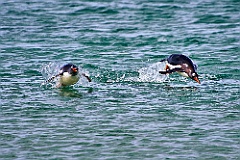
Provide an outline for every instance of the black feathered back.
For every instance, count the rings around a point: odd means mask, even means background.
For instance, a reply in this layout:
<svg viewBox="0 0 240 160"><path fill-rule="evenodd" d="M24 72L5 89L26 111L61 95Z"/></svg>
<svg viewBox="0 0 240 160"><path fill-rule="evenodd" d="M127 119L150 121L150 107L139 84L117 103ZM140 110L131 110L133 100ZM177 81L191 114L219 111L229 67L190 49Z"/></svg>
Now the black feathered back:
<svg viewBox="0 0 240 160"><path fill-rule="evenodd" d="M65 65L60 68L60 70L64 71L62 72L66 72L71 68L78 68L78 67L71 63L69 63Z"/></svg>
<svg viewBox="0 0 240 160"><path fill-rule="evenodd" d="M171 55L167 58L168 63L172 64L173 65L177 65L187 63L185 64L191 65L189 66L195 69L195 67L191 59L184 55L180 54L173 54Z"/></svg>

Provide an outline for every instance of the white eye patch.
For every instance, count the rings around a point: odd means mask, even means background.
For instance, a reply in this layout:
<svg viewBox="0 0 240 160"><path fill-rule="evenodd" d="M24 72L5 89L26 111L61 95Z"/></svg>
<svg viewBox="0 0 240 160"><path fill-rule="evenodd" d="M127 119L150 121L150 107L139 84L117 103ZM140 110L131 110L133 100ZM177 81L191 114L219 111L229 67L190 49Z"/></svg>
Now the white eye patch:
<svg viewBox="0 0 240 160"><path fill-rule="evenodd" d="M167 62L167 66L171 69L170 70L177 68L181 68L183 66L179 65L172 65Z"/></svg>
<svg viewBox="0 0 240 160"><path fill-rule="evenodd" d="M182 64L186 67L188 67L188 64L184 63L186 64Z"/></svg>
<svg viewBox="0 0 240 160"><path fill-rule="evenodd" d="M196 73L192 73L192 76L196 76Z"/></svg>

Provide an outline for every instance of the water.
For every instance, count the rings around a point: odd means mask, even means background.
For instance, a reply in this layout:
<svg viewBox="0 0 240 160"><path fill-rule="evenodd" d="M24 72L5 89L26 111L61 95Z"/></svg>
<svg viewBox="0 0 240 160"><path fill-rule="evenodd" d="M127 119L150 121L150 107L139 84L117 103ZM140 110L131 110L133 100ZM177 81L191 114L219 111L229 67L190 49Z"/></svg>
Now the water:
<svg viewBox="0 0 240 160"><path fill-rule="evenodd" d="M178 1L153 1L141 0L129 1L125 0L117 1L106 0L102 1L60 1L49 0L45 1L0 1L0 93L1 97L0 118L0 159L174 159L240 159L239 153L240 147L240 98L239 94L240 80L239 64L240 60L240 4L238 0ZM89 83L83 80L72 87L57 89L50 86L41 86L47 76L41 73L43 68L50 64L63 64L71 62L77 65L92 78L93 82ZM156 74L157 69L162 67L158 62L172 53L184 54L190 57L198 66L198 73L200 77L201 85L176 74L166 77Z"/></svg>

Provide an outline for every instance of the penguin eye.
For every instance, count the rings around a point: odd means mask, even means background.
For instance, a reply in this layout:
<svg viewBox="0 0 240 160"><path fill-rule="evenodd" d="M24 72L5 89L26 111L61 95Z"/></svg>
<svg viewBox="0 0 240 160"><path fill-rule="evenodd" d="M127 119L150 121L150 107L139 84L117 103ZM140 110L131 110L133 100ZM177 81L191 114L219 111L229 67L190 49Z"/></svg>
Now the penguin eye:
<svg viewBox="0 0 240 160"><path fill-rule="evenodd" d="M196 77L196 73L192 73L193 78L195 75Z"/></svg>

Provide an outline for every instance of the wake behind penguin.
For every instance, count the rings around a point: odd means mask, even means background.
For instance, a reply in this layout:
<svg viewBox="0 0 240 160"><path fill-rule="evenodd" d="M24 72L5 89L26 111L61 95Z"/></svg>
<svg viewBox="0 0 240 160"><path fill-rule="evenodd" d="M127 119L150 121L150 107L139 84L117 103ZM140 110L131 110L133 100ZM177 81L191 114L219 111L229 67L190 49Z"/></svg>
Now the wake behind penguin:
<svg viewBox="0 0 240 160"><path fill-rule="evenodd" d="M159 71L163 71L166 65L166 62L159 62L155 63L147 67L142 68L138 71L139 73L138 81L143 82L163 82L167 79L168 75L159 74Z"/></svg>

